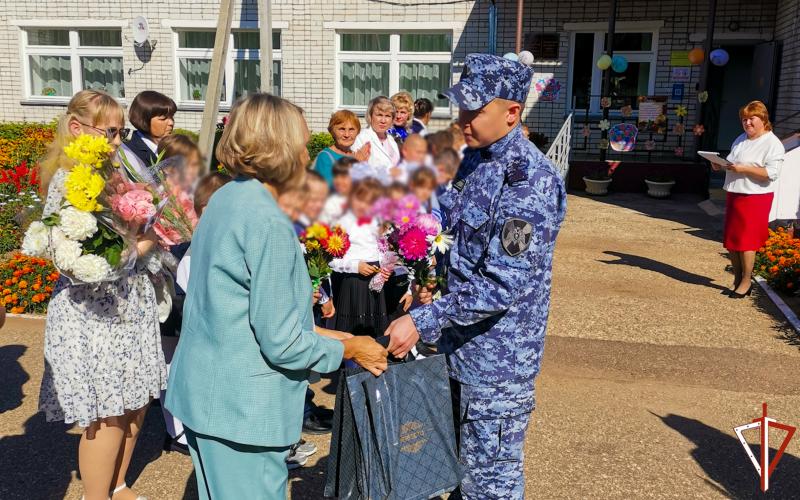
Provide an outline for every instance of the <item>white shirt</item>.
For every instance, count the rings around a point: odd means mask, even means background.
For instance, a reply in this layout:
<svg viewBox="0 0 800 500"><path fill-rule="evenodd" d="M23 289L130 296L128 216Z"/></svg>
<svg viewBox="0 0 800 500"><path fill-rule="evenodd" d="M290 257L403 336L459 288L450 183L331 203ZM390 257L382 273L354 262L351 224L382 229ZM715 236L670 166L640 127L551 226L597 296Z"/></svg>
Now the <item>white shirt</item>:
<svg viewBox="0 0 800 500"><path fill-rule="evenodd" d="M741 134L734 142L731 148L731 153L727 156L727 160L736 163L750 163L765 168L769 177L768 181L757 181L743 174L730 171L726 172L724 188L728 192L744 194L759 194L770 193L774 191L774 181L778 178L784 158L785 150L783 145L773 132L770 131L755 139L748 139L745 133Z"/></svg>
<svg viewBox="0 0 800 500"><path fill-rule="evenodd" d="M357 152L365 143L371 143L371 149L370 156L367 162L369 165L382 171L388 176L389 169L395 166L399 163L401 158L398 145L393 137L387 134L385 141L381 141L372 129L366 128L361 131L357 137L351 149Z"/></svg>
<svg viewBox="0 0 800 500"><path fill-rule="evenodd" d="M184 291L185 294L188 290L188 285L190 273L191 246L180 261L177 268L176 275L176 282Z"/></svg>
<svg viewBox="0 0 800 500"><path fill-rule="evenodd" d="M346 208L347 202L347 197L338 193L334 193L327 199L320 217L320 221L329 225L334 225L338 224Z"/></svg>
<svg viewBox="0 0 800 500"><path fill-rule="evenodd" d="M340 219L339 224L348 234L350 241L350 247L344 256L340 259L335 259L331 262L330 266L333 271L343 273L358 273L358 266L361 261L368 262L379 262L381 257L378 246L379 226L377 219L373 218L369 224L359 225L356 216L349 211Z"/></svg>

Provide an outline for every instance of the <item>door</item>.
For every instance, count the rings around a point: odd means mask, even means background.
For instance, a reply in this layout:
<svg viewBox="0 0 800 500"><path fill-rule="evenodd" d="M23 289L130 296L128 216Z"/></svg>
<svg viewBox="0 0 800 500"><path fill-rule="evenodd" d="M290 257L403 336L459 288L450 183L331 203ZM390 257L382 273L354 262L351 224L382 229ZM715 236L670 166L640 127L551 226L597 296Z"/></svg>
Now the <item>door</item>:
<svg viewBox="0 0 800 500"><path fill-rule="evenodd" d="M765 103L771 115L774 115L774 111L775 83L778 70L779 58L779 48L777 42L769 42L756 45L753 56L752 63L751 84L752 100L759 100Z"/></svg>

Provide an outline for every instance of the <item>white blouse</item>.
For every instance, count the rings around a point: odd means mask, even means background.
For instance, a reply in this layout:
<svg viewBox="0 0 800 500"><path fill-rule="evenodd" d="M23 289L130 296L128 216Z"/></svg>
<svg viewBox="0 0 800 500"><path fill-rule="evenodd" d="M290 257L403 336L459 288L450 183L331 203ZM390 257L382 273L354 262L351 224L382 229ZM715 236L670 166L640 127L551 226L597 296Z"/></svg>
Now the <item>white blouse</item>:
<svg viewBox="0 0 800 500"><path fill-rule="evenodd" d="M744 164L749 163L766 169L769 179L765 181L757 181L744 174L727 171L724 185L724 189L729 192L744 194L762 194L774 192L774 181L778 178L785 154L784 146L774 133L770 131L755 139L748 139L745 133L741 134L734 142L727 160L736 163Z"/></svg>
<svg viewBox="0 0 800 500"><path fill-rule="evenodd" d="M352 212L348 211L339 221L339 225L347 232L350 240L350 247L344 256L340 259L335 259L331 262L330 266L333 271L343 273L358 273L359 262L380 262L381 256L378 246L378 240L380 228L377 219L373 218L368 224L358 224L358 220Z"/></svg>
<svg viewBox="0 0 800 500"><path fill-rule="evenodd" d="M385 141L381 141L372 129L366 128L361 131L357 137L351 149L356 152L367 143L371 143L371 152L367 163L385 173L388 178L388 170L399 163L401 158L398 145L393 137L387 134Z"/></svg>

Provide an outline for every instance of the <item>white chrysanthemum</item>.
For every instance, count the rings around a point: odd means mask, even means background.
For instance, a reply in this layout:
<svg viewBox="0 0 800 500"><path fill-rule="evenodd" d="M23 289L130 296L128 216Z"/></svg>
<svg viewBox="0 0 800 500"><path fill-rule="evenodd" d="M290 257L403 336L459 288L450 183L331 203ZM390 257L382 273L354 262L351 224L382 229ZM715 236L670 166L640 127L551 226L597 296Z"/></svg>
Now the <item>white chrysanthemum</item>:
<svg viewBox="0 0 800 500"><path fill-rule="evenodd" d="M82 253L82 247L78 242L66 239L55 247L54 257L54 261L56 265L60 270L65 271L71 270Z"/></svg>
<svg viewBox="0 0 800 500"><path fill-rule="evenodd" d="M441 232L434 236L430 235L426 237L427 242L431 245L432 250L439 251L437 252L443 253L447 252L452 245L453 241L453 237L447 234Z"/></svg>
<svg viewBox="0 0 800 500"><path fill-rule="evenodd" d="M81 241L93 235L97 232L97 220L91 213L87 212L81 211L73 207L67 207L60 211L60 222L59 226L64 232L68 238L78 241Z"/></svg>
<svg viewBox="0 0 800 500"><path fill-rule="evenodd" d="M108 278L112 271L111 267L104 258L96 255L89 254L78 257L74 265L72 271L75 278L83 282L89 283L102 281Z"/></svg>
<svg viewBox="0 0 800 500"><path fill-rule="evenodd" d="M36 257L42 257L46 255L49 243L49 229L46 225L39 221L35 221L30 225L25 234L22 244L22 253L29 256Z"/></svg>

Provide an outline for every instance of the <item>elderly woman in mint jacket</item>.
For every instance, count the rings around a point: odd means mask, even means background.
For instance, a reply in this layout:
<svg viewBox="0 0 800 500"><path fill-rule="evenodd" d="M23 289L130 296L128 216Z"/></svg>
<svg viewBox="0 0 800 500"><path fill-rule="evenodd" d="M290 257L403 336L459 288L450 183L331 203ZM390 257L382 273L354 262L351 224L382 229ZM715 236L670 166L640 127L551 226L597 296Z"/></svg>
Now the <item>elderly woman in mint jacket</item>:
<svg viewBox="0 0 800 500"><path fill-rule="evenodd" d="M253 94L235 105L217 150L217 157L236 178L213 195L197 227L192 244L192 271L185 304L181 338L172 365L165 406L185 425L201 498L285 500L288 474L284 459L291 445L300 439L308 370L325 373L336 370L344 358L350 358L377 375L386 368L386 350L368 337L353 338L334 332L327 337L314 332L311 281L291 223L275 202L280 191L302 182L309 159L305 146L310 134L300 109L286 100L267 94Z"/></svg>

